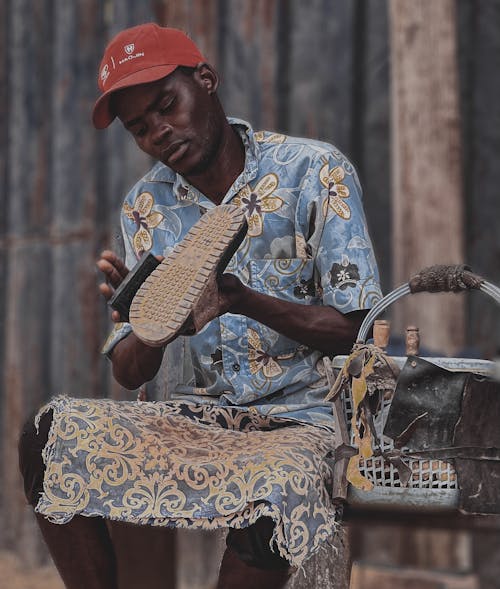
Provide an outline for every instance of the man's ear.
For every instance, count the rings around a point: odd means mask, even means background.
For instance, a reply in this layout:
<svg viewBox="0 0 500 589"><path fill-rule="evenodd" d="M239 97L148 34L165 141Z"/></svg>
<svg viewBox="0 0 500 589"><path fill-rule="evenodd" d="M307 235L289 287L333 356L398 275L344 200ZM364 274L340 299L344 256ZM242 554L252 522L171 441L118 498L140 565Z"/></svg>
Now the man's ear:
<svg viewBox="0 0 500 589"><path fill-rule="evenodd" d="M200 62L195 68L194 75L196 81L200 84L207 90L209 94L213 94L217 91L219 84L219 76L217 72L210 64L204 62Z"/></svg>

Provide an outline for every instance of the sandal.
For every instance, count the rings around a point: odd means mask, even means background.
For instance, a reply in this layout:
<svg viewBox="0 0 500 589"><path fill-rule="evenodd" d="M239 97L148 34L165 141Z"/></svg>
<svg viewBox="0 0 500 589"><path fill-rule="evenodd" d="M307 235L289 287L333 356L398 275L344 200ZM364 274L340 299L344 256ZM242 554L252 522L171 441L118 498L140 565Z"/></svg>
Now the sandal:
<svg viewBox="0 0 500 589"><path fill-rule="evenodd" d="M217 206L206 212L188 232L185 237L146 279L139 289L132 302L129 315L130 324L136 336L145 343L154 347L164 346L182 332L190 335L199 331L205 324L216 316L203 302L207 294L217 288L216 279L224 270L246 235L248 225L242 208L229 204Z"/></svg>

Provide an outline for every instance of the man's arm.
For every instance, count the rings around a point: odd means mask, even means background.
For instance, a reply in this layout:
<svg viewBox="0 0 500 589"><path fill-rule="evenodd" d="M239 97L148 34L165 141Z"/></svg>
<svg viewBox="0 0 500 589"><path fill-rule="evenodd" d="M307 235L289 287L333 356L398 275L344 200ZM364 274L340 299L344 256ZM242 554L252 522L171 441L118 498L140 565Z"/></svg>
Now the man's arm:
<svg viewBox="0 0 500 589"><path fill-rule="evenodd" d="M221 300L220 304L222 312L228 311L233 313L245 315L298 342L329 355L349 353L360 326L368 310L361 310L343 314L332 307L328 306L305 305L287 301L255 291L242 284L235 276L225 274L219 282Z"/></svg>
<svg viewBox="0 0 500 589"><path fill-rule="evenodd" d="M162 360L164 351L164 347L152 347L147 345L138 339L133 332L116 344L111 354L111 358L113 369L113 376L121 385L130 390L137 389L143 384L153 379L160 367Z"/></svg>
<svg viewBox="0 0 500 589"><path fill-rule="evenodd" d="M112 364L114 378L125 388L132 390L137 388L154 377L159 369L162 361L164 349L148 346L138 339L134 334L130 333L115 345L110 356ZM106 282L99 285L99 290L107 302L112 297L115 288L119 286L129 271L121 259L109 250L104 250L97 262L97 267L106 276ZM111 314L112 320L116 323L122 321L119 312L115 310Z"/></svg>
<svg viewBox="0 0 500 589"><path fill-rule="evenodd" d="M245 286L233 275L225 275L221 280L219 315L228 311L249 317L300 343L329 355L349 353L362 321L367 311L355 311L344 315L332 307L303 305L290 302L257 292ZM134 334L130 333L115 346L111 354L114 378L123 386L129 389L135 389L155 376L162 362L163 348L150 347L138 339Z"/></svg>
<svg viewBox="0 0 500 589"><path fill-rule="evenodd" d="M257 292L244 285L239 279L232 275L226 274L219 279L218 302L213 307L217 310L213 317L229 312L245 315L298 342L329 355L349 352L366 311L357 311L344 315L332 307L303 305L287 301ZM135 389L153 378L159 369L163 358L163 348L152 347L144 344L132 332L115 345L110 355L115 379L127 389ZM105 299L110 300L114 290L127 274L128 270L117 256L107 251L102 253L97 265L107 278L107 283L101 284L99 288ZM112 319L119 323L120 317L117 311L112 311Z"/></svg>

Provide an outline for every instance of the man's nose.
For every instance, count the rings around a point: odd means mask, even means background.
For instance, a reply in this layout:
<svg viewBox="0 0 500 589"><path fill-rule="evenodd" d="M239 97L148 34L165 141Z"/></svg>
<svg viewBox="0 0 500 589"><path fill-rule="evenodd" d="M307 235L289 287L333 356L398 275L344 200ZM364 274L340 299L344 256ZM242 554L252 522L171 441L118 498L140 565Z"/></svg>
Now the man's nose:
<svg viewBox="0 0 500 589"><path fill-rule="evenodd" d="M151 122L151 139L153 144L157 146L162 144L165 140L172 130L171 126L161 117L157 115L153 115Z"/></svg>

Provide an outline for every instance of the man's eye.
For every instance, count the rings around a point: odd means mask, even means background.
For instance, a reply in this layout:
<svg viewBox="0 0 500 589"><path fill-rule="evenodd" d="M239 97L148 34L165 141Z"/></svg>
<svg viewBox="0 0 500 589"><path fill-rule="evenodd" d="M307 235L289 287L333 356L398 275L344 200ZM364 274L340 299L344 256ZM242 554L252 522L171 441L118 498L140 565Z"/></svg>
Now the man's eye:
<svg viewBox="0 0 500 589"><path fill-rule="evenodd" d="M159 110L159 114L164 115L168 113L171 109L175 101L175 99L173 99L165 103L161 106Z"/></svg>

